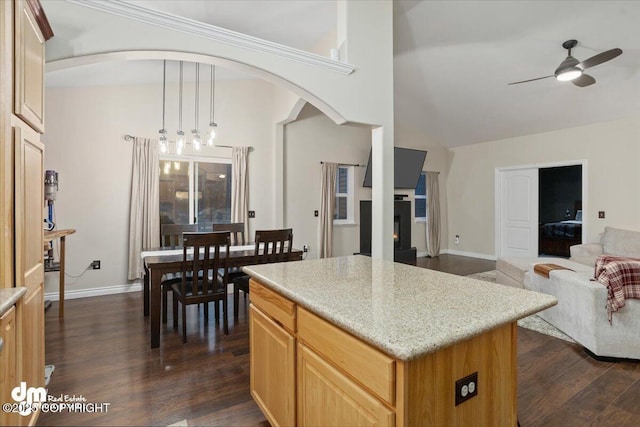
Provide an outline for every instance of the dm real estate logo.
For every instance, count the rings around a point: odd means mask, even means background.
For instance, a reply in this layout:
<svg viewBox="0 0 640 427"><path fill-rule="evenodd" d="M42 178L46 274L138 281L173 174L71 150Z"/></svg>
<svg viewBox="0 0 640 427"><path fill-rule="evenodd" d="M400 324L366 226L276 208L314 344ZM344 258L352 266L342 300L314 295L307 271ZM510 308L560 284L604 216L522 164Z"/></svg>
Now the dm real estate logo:
<svg viewBox="0 0 640 427"><path fill-rule="evenodd" d="M21 382L19 386L15 387L11 392L11 397L17 404L17 412L21 415L26 416L37 410L39 404L47 402L47 392L45 388L41 387L27 387L26 382Z"/></svg>

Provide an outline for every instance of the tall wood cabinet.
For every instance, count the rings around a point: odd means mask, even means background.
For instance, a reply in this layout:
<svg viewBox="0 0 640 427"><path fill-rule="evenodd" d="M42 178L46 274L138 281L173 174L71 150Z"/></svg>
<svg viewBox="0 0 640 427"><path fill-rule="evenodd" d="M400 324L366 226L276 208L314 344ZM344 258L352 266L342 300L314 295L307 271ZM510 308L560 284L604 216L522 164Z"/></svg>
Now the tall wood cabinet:
<svg viewBox="0 0 640 427"><path fill-rule="evenodd" d="M44 387L44 265L43 256L44 172L43 167L44 145L41 141L41 135L44 131L44 87L45 41L54 36L38 0L12 0L0 2L0 106L0 287L24 287L28 290L22 300L18 302L15 314L15 378L17 382L25 381L29 387ZM21 417L20 422L24 425L35 425L38 413L29 417Z"/></svg>
<svg viewBox="0 0 640 427"><path fill-rule="evenodd" d="M11 307L0 319L0 335L4 343L3 350L0 354L0 384L8 386L0 387L0 403L11 402L10 389L12 388L8 385L16 384L17 380L16 375L16 307ZM0 411L0 425L4 426L19 425L21 422L20 415L15 413Z"/></svg>

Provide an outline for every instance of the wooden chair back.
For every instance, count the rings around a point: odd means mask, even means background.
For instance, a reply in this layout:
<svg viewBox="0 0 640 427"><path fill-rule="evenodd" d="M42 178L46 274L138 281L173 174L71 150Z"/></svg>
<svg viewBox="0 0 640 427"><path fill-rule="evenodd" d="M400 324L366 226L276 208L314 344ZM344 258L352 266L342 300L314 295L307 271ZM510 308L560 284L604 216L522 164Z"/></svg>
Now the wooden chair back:
<svg viewBox="0 0 640 427"><path fill-rule="evenodd" d="M212 231L227 231L231 233L231 245L246 245L246 241L244 231L244 223L214 223L212 226Z"/></svg>
<svg viewBox="0 0 640 427"><path fill-rule="evenodd" d="M186 296L187 304L205 302L215 295L226 295L227 275L227 254L221 256L221 250L225 250L228 255L230 243L230 232L213 232L211 233L183 233L183 251L181 293ZM219 283L218 276L221 279Z"/></svg>
<svg viewBox="0 0 640 427"><path fill-rule="evenodd" d="M183 244L182 241L182 237L183 233L188 232L198 232L198 224L161 224L161 236L160 243L162 247L180 248Z"/></svg>
<svg viewBox="0 0 640 427"><path fill-rule="evenodd" d="M292 249L292 244L293 234L292 229L283 229L279 230L257 230L255 236L255 260L256 264L282 262L289 261L290 254Z"/></svg>

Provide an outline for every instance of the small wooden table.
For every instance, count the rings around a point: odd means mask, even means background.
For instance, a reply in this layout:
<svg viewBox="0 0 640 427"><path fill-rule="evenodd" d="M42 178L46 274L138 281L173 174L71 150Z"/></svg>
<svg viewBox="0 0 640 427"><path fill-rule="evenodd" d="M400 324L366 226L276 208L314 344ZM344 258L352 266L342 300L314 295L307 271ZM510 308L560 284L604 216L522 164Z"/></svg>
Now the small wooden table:
<svg viewBox="0 0 640 427"><path fill-rule="evenodd" d="M65 267L65 244L66 236L75 233L76 229L63 229L61 230L44 231L44 238L45 244L52 240L60 239L60 249L59 272L59 318L64 318L64 311ZM48 270L52 272L56 270Z"/></svg>

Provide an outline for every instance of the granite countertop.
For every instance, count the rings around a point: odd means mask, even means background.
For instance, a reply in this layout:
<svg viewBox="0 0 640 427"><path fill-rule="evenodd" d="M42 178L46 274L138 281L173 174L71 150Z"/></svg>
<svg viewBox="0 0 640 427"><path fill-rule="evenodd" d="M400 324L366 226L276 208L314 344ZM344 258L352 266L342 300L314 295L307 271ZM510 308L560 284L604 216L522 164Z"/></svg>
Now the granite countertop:
<svg viewBox="0 0 640 427"><path fill-rule="evenodd" d="M13 288L0 288L0 316L4 315L18 300L20 300L27 290L25 287L17 287Z"/></svg>
<svg viewBox="0 0 640 427"><path fill-rule="evenodd" d="M248 266L242 269L269 287L386 353L401 360L410 360L438 350L555 305L558 299L550 295L504 286L408 265L361 256L350 256L315 260Z"/></svg>

